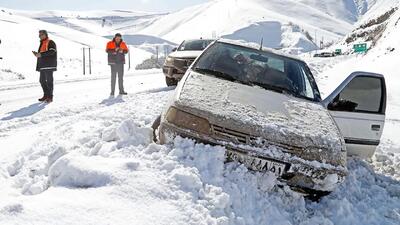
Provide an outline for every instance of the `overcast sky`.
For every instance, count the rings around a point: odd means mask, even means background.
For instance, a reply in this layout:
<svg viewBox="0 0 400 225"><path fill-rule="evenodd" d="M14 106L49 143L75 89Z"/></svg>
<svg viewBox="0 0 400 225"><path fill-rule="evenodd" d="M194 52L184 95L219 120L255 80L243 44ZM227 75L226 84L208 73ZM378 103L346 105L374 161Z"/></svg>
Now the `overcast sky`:
<svg viewBox="0 0 400 225"><path fill-rule="evenodd" d="M147 11L154 11L161 12L174 11L192 5L193 5L208 1L206 0L0 0L0 7L10 8L14 9L35 10L85 10L108 9L125 9Z"/></svg>

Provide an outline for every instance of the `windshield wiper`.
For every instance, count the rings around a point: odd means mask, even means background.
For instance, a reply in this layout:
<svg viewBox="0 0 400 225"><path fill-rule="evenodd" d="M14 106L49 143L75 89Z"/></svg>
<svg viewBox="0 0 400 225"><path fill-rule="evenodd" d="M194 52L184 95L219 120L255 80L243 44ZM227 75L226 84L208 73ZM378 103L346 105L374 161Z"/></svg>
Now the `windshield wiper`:
<svg viewBox="0 0 400 225"><path fill-rule="evenodd" d="M300 95L289 89L285 87L279 86L277 86L269 84L258 82L251 82L251 84L262 87L262 88L273 91L280 93L285 93L291 95L295 97L303 98L305 96Z"/></svg>
<svg viewBox="0 0 400 225"><path fill-rule="evenodd" d="M196 68L198 67L194 68L195 71L201 73L206 74L210 74L227 80L232 81L239 81L231 75L223 72L210 69L204 68Z"/></svg>

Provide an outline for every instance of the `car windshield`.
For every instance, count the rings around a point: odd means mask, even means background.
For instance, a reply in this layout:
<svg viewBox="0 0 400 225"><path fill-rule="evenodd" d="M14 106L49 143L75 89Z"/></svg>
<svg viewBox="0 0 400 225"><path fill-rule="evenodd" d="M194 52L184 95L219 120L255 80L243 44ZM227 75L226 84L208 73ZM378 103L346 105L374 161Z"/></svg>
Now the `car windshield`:
<svg viewBox="0 0 400 225"><path fill-rule="evenodd" d="M185 41L179 46L178 51L201 51L205 49L213 40L187 40L189 41Z"/></svg>
<svg viewBox="0 0 400 225"><path fill-rule="evenodd" d="M201 56L193 67L193 70L197 72L218 77L232 81L242 83L249 85L259 86L266 89L283 93L287 93L295 96L312 100L317 100L319 95L315 82L306 65L299 61L275 54L251 48L244 47L226 43L217 42L205 52Z"/></svg>

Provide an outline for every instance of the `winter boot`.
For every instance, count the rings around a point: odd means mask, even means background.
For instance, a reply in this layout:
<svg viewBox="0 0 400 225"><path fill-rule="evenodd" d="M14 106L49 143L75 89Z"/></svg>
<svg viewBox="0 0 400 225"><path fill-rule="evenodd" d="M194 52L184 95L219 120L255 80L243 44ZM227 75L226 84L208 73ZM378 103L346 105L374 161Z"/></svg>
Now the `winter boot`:
<svg viewBox="0 0 400 225"><path fill-rule="evenodd" d="M49 98L46 96L41 97L43 98L38 99L39 102L43 102L47 100L45 99Z"/></svg>
<svg viewBox="0 0 400 225"><path fill-rule="evenodd" d="M45 101L46 103L50 103L53 102L53 97L51 96L52 97L47 97Z"/></svg>
<svg viewBox="0 0 400 225"><path fill-rule="evenodd" d="M121 95L128 95L128 93L124 91L119 93Z"/></svg>

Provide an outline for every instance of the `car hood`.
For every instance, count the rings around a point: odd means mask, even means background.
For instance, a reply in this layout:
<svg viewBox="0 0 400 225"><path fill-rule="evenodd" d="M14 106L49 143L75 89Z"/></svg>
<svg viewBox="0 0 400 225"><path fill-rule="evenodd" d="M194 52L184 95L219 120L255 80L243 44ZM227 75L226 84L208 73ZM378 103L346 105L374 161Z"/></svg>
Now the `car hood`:
<svg viewBox="0 0 400 225"><path fill-rule="evenodd" d="M211 76L196 73L192 71L184 82L178 88L174 104L178 107L197 115L208 119L211 124L224 127L230 129L266 139L267 141L303 149L313 149L319 151L323 150L339 154L343 148L343 144L341 136L337 127L329 113L323 106L318 103L271 91L255 86L250 86L225 80Z"/></svg>
<svg viewBox="0 0 400 225"><path fill-rule="evenodd" d="M196 58L203 52L201 51L176 51L171 53L170 52L169 57L180 58Z"/></svg>

